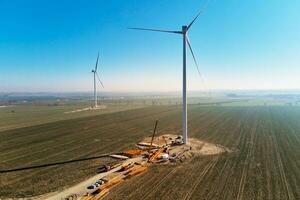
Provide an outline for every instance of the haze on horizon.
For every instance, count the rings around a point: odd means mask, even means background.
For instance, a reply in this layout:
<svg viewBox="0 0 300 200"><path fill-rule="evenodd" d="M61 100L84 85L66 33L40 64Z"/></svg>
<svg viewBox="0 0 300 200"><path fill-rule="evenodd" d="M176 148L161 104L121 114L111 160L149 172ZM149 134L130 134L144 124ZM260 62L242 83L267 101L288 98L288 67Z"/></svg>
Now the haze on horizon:
<svg viewBox="0 0 300 200"><path fill-rule="evenodd" d="M182 80L182 41L179 36L157 33L138 32L126 29L130 26L176 30L191 20L199 10L205 1L188 0L144 1L133 0L91 1L87 3L83 1L42 1L33 0L23 1L11 0L0 1L0 92L67 92L92 91L93 80L91 70L94 66L98 50L100 54L100 75L106 87L100 91L138 92L157 91L180 91ZM189 36L205 81L204 86L198 75L191 57L188 52L188 90L198 90L229 89L233 90L300 89L299 69L300 63L300 12L300 2L296 0L283 1L279 0L265 0L241 1L235 0L221 1L211 0L208 7L192 28Z"/></svg>

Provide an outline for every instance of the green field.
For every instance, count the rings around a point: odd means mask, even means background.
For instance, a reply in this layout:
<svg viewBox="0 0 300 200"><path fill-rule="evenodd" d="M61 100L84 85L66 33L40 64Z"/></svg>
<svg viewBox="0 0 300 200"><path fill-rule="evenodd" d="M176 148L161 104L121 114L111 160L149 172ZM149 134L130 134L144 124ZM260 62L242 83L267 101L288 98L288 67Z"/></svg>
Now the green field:
<svg viewBox="0 0 300 200"><path fill-rule="evenodd" d="M190 105L188 118L189 136L229 147L233 152L214 156L206 156L194 157L188 162L178 165L153 166L147 173L129 180L112 190L106 199L259 199L279 199L300 199L300 107L292 106L210 106ZM73 119L61 120L2 131L0 133L0 170L9 169L95 156L111 152L116 152L133 147L135 143L144 137L151 135L155 119L159 119L158 131L159 135L168 132L180 133L181 123L181 106L155 106L90 116L84 116ZM99 159L43 168L20 171L0 174L0 198L15 197L29 197L59 190L81 181L95 174L96 168L99 164L110 161L106 159Z"/></svg>
<svg viewBox="0 0 300 200"><path fill-rule="evenodd" d="M75 110L89 107L91 105L85 104L70 104L58 105L54 106L43 103L38 105L27 104L21 105L14 105L2 108L0 108L0 131L24 127L47 123L57 121L68 119L71 119L96 115L107 113L117 112L131 109L140 108L144 105L130 105L118 104L114 105L110 104L105 104L106 108L104 109L89 111L85 111L73 113L67 113Z"/></svg>

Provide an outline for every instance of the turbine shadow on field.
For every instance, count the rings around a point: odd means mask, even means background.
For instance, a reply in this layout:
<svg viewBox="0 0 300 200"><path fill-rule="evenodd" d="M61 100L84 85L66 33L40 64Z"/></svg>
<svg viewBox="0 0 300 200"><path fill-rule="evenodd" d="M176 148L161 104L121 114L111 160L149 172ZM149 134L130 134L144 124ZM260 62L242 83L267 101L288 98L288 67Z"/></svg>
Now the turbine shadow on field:
<svg viewBox="0 0 300 200"><path fill-rule="evenodd" d="M59 165L62 165L71 163L84 161L97 159L105 157L106 157L110 154L103 154L103 155L91 157L78 159L66 161L51 163L39 165L26 167L16 168L12 169L0 170L0 173L6 173L20 171L32 169L34 169L48 167Z"/></svg>

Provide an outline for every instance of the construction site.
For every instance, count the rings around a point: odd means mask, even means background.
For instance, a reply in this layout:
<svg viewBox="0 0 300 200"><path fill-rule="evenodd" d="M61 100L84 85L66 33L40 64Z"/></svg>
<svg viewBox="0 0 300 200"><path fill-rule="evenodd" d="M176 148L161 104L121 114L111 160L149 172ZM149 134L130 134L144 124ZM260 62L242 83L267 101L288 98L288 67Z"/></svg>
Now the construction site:
<svg viewBox="0 0 300 200"><path fill-rule="evenodd" d="M194 156L214 155L226 152L230 152L230 150L220 145L216 145L191 138L189 144L184 144L183 137L180 135L165 134L156 136L156 132L158 121L156 121L152 136L144 138L144 140L137 143L136 145L136 149L128 149L118 154L109 154L108 156L116 160L113 164L109 164L100 166L96 170L98 174L81 183L69 188L54 195L45 197L49 200L61 200L59 199L70 200L78 199L87 200L100 200L106 197L112 188L131 178L147 172L148 168L154 165L179 165L184 162L188 162Z"/></svg>

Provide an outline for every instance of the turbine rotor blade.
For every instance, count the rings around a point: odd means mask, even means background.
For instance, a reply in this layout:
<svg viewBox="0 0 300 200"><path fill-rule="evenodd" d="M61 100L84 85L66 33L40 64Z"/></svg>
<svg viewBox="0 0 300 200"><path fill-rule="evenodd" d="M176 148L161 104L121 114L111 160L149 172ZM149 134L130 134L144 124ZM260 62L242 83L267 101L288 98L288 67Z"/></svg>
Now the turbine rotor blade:
<svg viewBox="0 0 300 200"><path fill-rule="evenodd" d="M196 59L193 51L188 37L186 34L186 41L188 45L193 58L195 64L199 75L202 79L202 75L199 69L199 67Z"/></svg>
<svg viewBox="0 0 300 200"><path fill-rule="evenodd" d="M192 21L187 27L187 30L191 29L190 28L196 20L203 12L202 10L201 10Z"/></svg>
<svg viewBox="0 0 300 200"><path fill-rule="evenodd" d="M98 53L95 67L95 73L97 70L99 57L99 51Z"/></svg>
<svg viewBox="0 0 300 200"><path fill-rule="evenodd" d="M97 72L95 72L95 73L97 77L97 78L104 89L104 86Z"/></svg>
<svg viewBox="0 0 300 200"><path fill-rule="evenodd" d="M193 24L200 15L204 12L208 5L210 1L211 0L207 0L203 7L202 8L190 23L187 27L187 32Z"/></svg>
<svg viewBox="0 0 300 200"><path fill-rule="evenodd" d="M136 28L130 27L128 29L136 30L147 31L162 32L171 33L182 34L182 31L173 31L167 30L153 29L140 28Z"/></svg>

